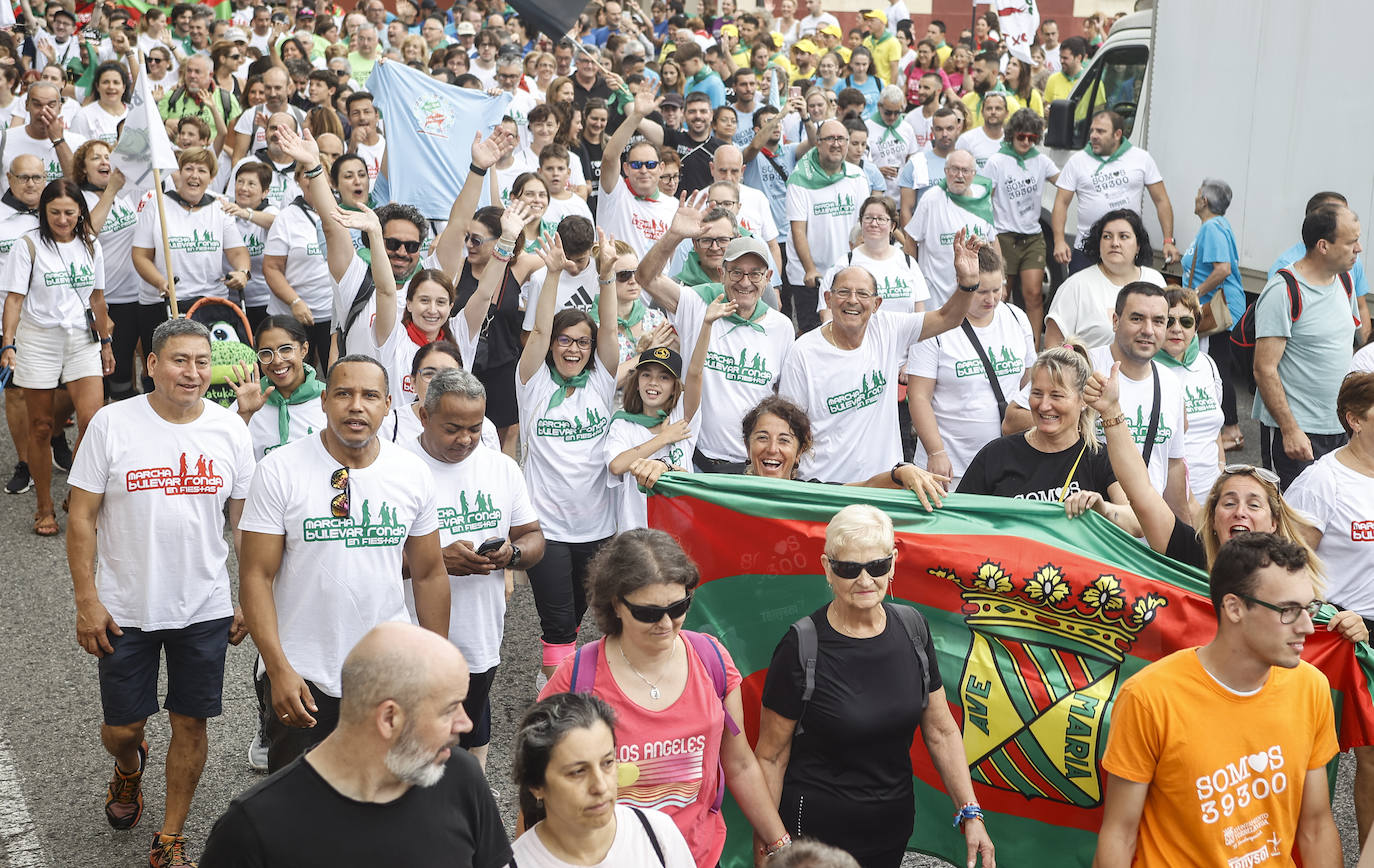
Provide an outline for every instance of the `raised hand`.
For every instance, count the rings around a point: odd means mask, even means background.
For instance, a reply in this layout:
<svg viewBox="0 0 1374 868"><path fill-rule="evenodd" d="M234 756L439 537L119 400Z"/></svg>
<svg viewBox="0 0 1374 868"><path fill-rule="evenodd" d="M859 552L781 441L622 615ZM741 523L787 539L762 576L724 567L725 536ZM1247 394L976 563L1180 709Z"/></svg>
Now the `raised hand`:
<svg viewBox="0 0 1374 868"><path fill-rule="evenodd" d="M1106 415L1119 406L1119 376L1120 362L1114 362L1110 374L1106 375L1095 371L1084 386L1083 397L1085 403L1102 415Z"/></svg>
<svg viewBox="0 0 1374 868"><path fill-rule="evenodd" d="M228 371L228 380L235 393L238 404L238 412L243 415L251 415L266 404L267 395L275 391L275 385L269 385L265 393L260 387L260 379L256 365L240 361L233 364Z"/></svg>
<svg viewBox="0 0 1374 868"><path fill-rule="evenodd" d="M726 295L722 292L708 306L704 316L704 321L708 325L724 317L737 312L737 303L727 299Z"/></svg>
<svg viewBox="0 0 1374 868"><path fill-rule="evenodd" d="M639 118L647 117L661 106L662 98L656 98L648 89L643 89L634 94L634 100L630 108L630 114Z"/></svg>
<svg viewBox="0 0 1374 868"><path fill-rule="evenodd" d="M704 220L711 209L708 191L702 190L694 194L682 194L680 205L673 218L669 232L688 238L702 237L706 231Z"/></svg>
<svg viewBox="0 0 1374 868"><path fill-rule="evenodd" d="M313 167L320 164L320 149L308 127L303 129L303 134L299 134L288 126L283 126L278 131L278 144L281 150L295 161L307 167Z"/></svg>
<svg viewBox="0 0 1374 868"><path fill-rule="evenodd" d="M475 137L471 150L471 160L474 167L481 169L488 169L502 159L514 149L516 138L499 124L487 138L483 139L479 132Z"/></svg>
<svg viewBox="0 0 1374 868"><path fill-rule="evenodd" d="M540 246L536 252L550 273L563 270L567 262L561 239L556 233L544 233L541 239Z"/></svg>
<svg viewBox="0 0 1374 868"><path fill-rule="evenodd" d="M500 219L503 238L518 238L521 234L533 215L528 205L520 200L513 200L510 205L505 208Z"/></svg>
<svg viewBox="0 0 1374 868"><path fill-rule="evenodd" d="M367 233L374 231L381 232L381 223L375 212L366 206L359 203L357 212L340 208L333 211L333 217L339 224L348 229L354 229Z"/></svg>
<svg viewBox="0 0 1374 868"><path fill-rule="evenodd" d="M667 347L672 348L676 338L676 331L670 323L664 322L655 327L652 331L644 333L637 342L637 352L641 353L649 349L660 347Z"/></svg>
<svg viewBox="0 0 1374 868"><path fill-rule="evenodd" d="M953 246L954 264L958 286L976 286L979 282L978 252L984 245L983 239L975 233L970 233L966 226L959 229L955 236Z"/></svg>
<svg viewBox="0 0 1374 868"><path fill-rule="evenodd" d="M596 256L598 268L598 273L604 277L610 274L613 269L615 261L618 257L615 250L615 238L603 229L598 228L598 242L596 248Z"/></svg>

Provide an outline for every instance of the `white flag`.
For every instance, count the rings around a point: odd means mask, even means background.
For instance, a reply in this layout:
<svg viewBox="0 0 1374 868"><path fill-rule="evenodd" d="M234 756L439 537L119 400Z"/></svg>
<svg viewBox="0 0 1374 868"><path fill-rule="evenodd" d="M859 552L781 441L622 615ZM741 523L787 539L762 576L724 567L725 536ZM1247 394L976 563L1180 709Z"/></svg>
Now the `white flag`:
<svg viewBox="0 0 1374 868"><path fill-rule="evenodd" d="M11 28L16 24L16 20L13 8L9 0L0 0L0 28Z"/></svg>
<svg viewBox="0 0 1374 868"><path fill-rule="evenodd" d="M121 135L111 155L112 165L124 173L127 180L126 189L141 193L153 188L153 168L168 173L177 170L177 161L155 102L152 98L146 74L140 73L132 90L131 99Z"/></svg>
<svg viewBox="0 0 1374 868"><path fill-rule="evenodd" d="M1010 54L1028 65L1032 63L1030 47L1035 41L1040 21L1040 16L1037 0L998 0L996 6L1003 43Z"/></svg>

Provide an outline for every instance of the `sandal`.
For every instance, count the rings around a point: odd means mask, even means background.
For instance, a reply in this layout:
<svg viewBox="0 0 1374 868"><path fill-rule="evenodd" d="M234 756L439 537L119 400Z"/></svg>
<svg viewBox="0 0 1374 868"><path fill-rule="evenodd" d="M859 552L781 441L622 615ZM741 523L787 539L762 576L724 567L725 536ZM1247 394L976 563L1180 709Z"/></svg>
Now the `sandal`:
<svg viewBox="0 0 1374 868"><path fill-rule="evenodd" d="M53 513L45 515L36 515L34 521L33 528L33 532L40 537L53 537L58 535L62 531Z"/></svg>

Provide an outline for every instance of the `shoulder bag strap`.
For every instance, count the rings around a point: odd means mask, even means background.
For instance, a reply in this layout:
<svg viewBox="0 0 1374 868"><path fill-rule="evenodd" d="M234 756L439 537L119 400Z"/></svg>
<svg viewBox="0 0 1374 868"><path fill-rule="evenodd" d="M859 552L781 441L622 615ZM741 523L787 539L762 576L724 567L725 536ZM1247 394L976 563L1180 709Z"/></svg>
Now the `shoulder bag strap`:
<svg viewBox="0 0 1374 868"><path fill-rule="evenodd" d="M604 639L592 642L584 645L575 652L569 690L575 693L588 693L592 692L598 667L599 648Z"/></svg>
<svg viewBox="0 0 1374 868"><path fill-rule="evenodd" d="M666 866L666 859L657 836L653 830L652 826L645 813L640 809L633 806L629 806L641 824L658 859L661 866Z"/></svg>
<svg viewBox="0 0 1374 868"><path fill-rule="evenodd" d="M804 687L801 699L802 710L795 728L795 734L801 734L804 730L803 720L806 706L814 693L818 641L815 625L809 615L796 620L792 625L798 636L798 655L804 674Z"/></svg>
<svg viewBox="0 0 1374 868"><path fill-rule="evenodd" d="M1148 468L1160 422L1161 414L1161 382L1157 364L1152 359L1151 368L1153 379L1153 401L1150 419L1143 451L1143 458Z"/></svg>
<svg viewBox="0 0 1374 868"><path fill-rule="evenodd" d="M903 627L910 640L920 667L924 695L922 705L923 710L928 705L931 686L929 662L925 647L928 636L924 622L914 608L905 605L884 603L886 610L897 618Z"/></svg>
<svg viewBox="0 0 1374 868"><path fill-rule="evenodd" d="M780 164L775 157L761 151L759 153L765 158L785 183L788 179L788 173ZM0 149L0 157L3 157L3 151Z"/></svg>
<svg viewBox="0 0 1374 868"><path fill-rule="evenodd" d="M972 325L966 318L960 326L975 350L996 398L999 420L1005 416L1008 404L993 366Z"/></svg>

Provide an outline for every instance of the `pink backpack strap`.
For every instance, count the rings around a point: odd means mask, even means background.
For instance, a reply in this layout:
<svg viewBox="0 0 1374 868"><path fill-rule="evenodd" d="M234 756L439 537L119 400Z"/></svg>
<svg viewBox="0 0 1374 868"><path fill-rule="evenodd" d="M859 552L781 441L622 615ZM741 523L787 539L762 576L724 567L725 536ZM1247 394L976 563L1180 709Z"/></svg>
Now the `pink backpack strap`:
<svg viewBox="0 0 1374 868"><path fill-rule="evenodd" d="M605 639L598 639L593 642L585 644L575 652L569 691L575 693L592 693L598 666L599 650Z"/></svg>

